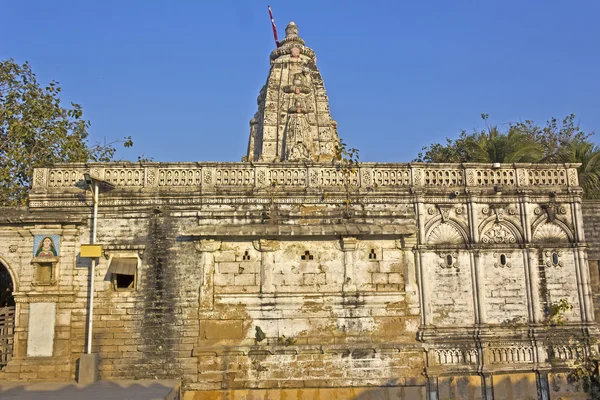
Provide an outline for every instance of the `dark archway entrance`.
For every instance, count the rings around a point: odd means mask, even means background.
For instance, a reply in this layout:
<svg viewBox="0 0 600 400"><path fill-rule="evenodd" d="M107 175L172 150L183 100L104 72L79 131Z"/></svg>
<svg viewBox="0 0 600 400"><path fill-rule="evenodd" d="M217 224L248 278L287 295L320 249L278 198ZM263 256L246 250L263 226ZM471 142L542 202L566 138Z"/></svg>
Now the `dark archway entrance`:
<svg viewBox="0 0 600 400"><path fill-rule="evenodd" d="M15 311L15 303L13 295L14 285L10 274L6 266L0 262L0 369L7 365L8 361L11 359L13 351L14 335Z"/></svg>

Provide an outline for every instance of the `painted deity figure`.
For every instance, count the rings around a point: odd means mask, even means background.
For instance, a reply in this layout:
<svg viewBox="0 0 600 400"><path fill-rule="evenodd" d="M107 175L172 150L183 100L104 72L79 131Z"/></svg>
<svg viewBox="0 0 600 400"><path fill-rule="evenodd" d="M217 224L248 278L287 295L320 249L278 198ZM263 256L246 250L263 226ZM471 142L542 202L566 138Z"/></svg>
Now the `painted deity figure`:
<svg viewBox="0 0 600 400"><path fill-rule="evenodd" d="M57 251L54 242L52 238L47 236L42 239L35 253L35 257L53 257L57 256Z"/></svg>

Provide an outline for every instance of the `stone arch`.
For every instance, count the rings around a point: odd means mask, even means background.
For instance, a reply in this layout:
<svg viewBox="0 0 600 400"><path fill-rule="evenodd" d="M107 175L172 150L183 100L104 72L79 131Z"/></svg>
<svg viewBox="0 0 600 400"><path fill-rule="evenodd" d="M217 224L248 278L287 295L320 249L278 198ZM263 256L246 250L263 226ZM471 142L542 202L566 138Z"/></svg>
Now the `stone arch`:
<svg viewBox="0 0 600 400"><path fill-rule="evenodd" d="M461 225L459 222L452 219L447 219L443 222L441 222L441 215L431 220L428 228L426 230L426 234L425 236L427 244L436 245L451 244L456 245L468 243L468 236L465 229Z"/></svg>
<svg viewBox="0 0 600 400"><path fill-rule="evenodd" d="M11 294L18 290L18 284L16 276L12 270L7 262L0 256L0 307L5 306L1 304L2 298L2 293L8 285L10 288ZM11 305L14 306L14 299Z"/></svg>
<svg viewBox="0 0 600 400"><path fill-rule="evenodd" d="M0 370L4 368L12 358L14 341L14 334L16 315L16 307L13 295L16 288L16 281L12 271L4 259L0 258Z"/></svg>
<svg viewBox="0 0 600 400"><path fill-rule="evenodd" d="M520 227L507 218L498 221L495 216L490 216L481 223L479 231L480 235L480 242L486 244L506 244L523 243L524 234Z"/></svg>
<svg viewBox="0 0 600 400"><path fill-rule="evenodd" d="M557 219L551 222L547 222L545 216L535 221L532 227L532 243L548 243L567 242L571 243L574 242L574 235L570 228L563 222Z"/></svg>

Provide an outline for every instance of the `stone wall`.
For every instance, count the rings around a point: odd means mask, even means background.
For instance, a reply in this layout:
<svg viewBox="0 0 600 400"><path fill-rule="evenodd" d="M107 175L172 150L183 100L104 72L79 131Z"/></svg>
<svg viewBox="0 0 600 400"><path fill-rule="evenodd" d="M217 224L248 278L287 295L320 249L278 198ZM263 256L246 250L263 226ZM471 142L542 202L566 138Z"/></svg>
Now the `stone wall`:
<svg viewBox="0 0 600 400"><path fill-rule="evenodd" d="M588 254L591 283L593 292L592 295L594 304L595 318L596 321L600 320L600 268L599 264L600 258L600 201L592 200L587 200L583 202L582 212L585 223L584 225L586 240L588 247L587 256Z"/></svg>
<svg viewBox="0 0 600 400"><path fill-rule="evenodd" d="M486 166L378 165L368 164L356 174L356 185L348 192L337 180L333 187L328 167L239 164L174 165L152 164L121 168L111 164L71 165L37 171L29 210L14 211L0 220L0 257L15 279L18 322L13 360L0 374L5 379L74 379L78 357L85 351L90 260L80 257L81 245L91 242L91 196L80 181L83 170L91 169L116 186L101 193L96 239L105 249L95 269L95 296L92 351L100 354L100 377L107 379L181 378L188 397L222 395L233 389L238 396L251 389L256 396L303 390L314 396L332 395L349 388L357 397L369 392L366 387L394 387L397 395L479 398L516 390L524 395L551 391L549 369L567 370L576 363L582 326L592 337L595 333L591 289L598 277L588 272L579 191L570 174L571 166L502 166L498 176ZM47 303L55 306L53 347L42 357L28 353L32 338L30 305ZM45 234L61 237L54 279L40 286L33 243ZM135 279L131 288L115 289L111 265L121 259L135 259ZM564 325L549 331L545 325L548 306L566 298L573 308L564 315ZM564 339L564 345L556 346L547 337ZM390 180L391 172L407 180ZM280 185L270 185L276 175Z"/></svg>

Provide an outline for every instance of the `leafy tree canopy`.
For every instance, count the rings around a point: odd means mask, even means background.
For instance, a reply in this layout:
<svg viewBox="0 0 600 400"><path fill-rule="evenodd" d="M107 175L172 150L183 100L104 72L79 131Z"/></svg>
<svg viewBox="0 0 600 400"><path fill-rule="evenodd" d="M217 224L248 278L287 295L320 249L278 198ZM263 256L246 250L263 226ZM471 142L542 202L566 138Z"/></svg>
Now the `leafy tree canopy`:
<svg viewBox="0 0 600 400"><path fill-rule="evenodd" d="M116 150L114 146L116 142L92 145L88 144L88 129L91 123L84 119L82 107L72 102L70 107L62 105L59 97L61 90L58 82L52 81L45 87L40 86L33 71L28 63L20 65L11 59L5 61L0 61L0 202L1 206L24 204L31 185L34 168L49 166L57 162L112 161ZM130 137L126 137L122 142L126 148L134 145Z"/></svg>
<svg viewBox="0 0 600 400"><path fill-rule="evenodd" d="M423 147L423 150L414 161L442 163L474 162L489 163L497 162L504 163L528 162L553 163L581 163L579 170L579 180L587 198L600 198L600 148L592 143L590 139L593 134L582 131L573 113L560 121L554 117L542 127L529 120L500 126L487 126L488 114L482 114L482 118L486 123L486 128L469 132L463 130L457 139L446 138L446 143L436 143Z"/></svg>

